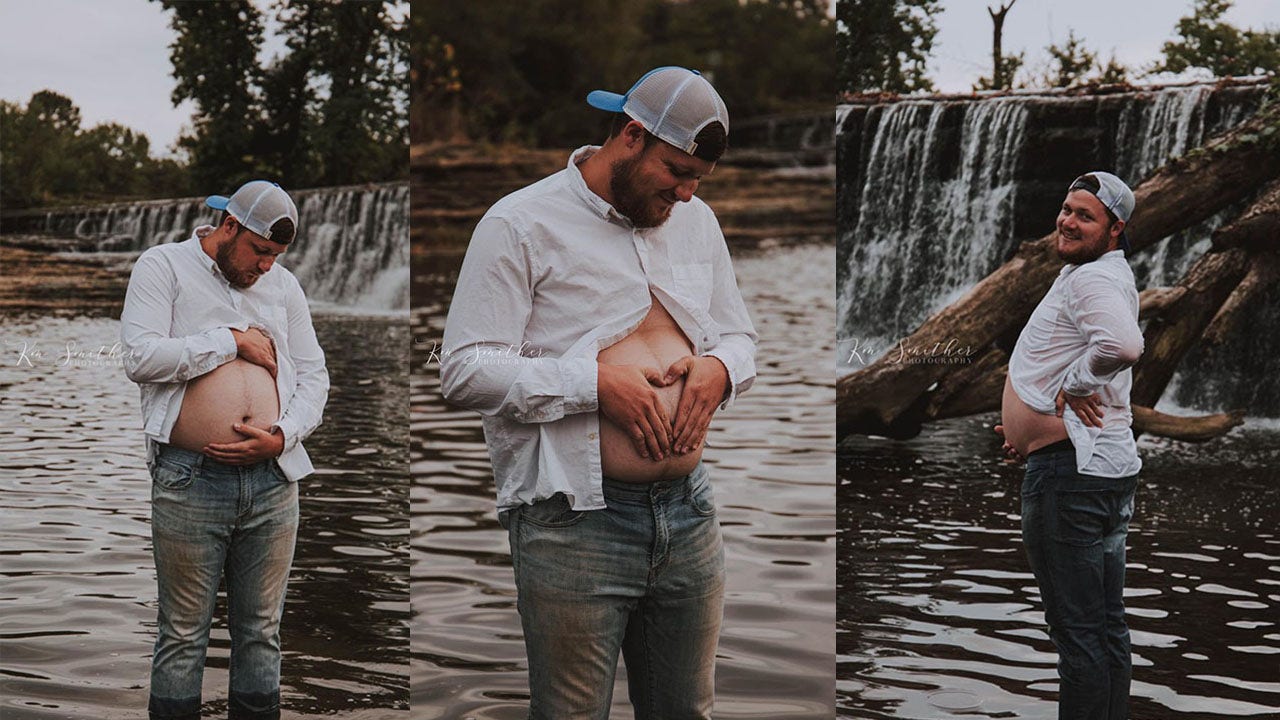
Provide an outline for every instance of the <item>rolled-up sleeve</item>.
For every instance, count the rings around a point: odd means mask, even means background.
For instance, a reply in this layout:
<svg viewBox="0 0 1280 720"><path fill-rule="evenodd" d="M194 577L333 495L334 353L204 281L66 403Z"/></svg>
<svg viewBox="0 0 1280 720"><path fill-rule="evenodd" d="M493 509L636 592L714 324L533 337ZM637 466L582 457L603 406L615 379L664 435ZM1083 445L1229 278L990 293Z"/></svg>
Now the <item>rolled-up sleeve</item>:
<svg viewBox="0 0 1280 720"><path fill-rule="evenodd" d="M288 352L296 370L296 385L280 419L274 426L280 429L284 438L283 452L288 452L308 437L321 423L330 385L324 353L317 339L305 294L295 278L290 277L292 286L287 290L286 303L288 330Z"/></svg>
<svg viewBox="0 0 1280 720"><path fill-rule="evenodd" d="M121 342L124 353L123 363L127 377L135 383L161 383L184 382L207 373L237 356L237 346L230 329L246 330L248 325L215 327L196 334L180 337L170 337L173 309L178 290L175 274L165 259L158 254L145 252L136 262L131 274L121 318Z"/></svg>
<svg viewBox="0 0 1280 720"><path fill-rule="evenodd" d="M755 358L758 338L739 289L726 243L717 222L711 215L710 230L717 242L713 264L713 293L709 312L720 329L720 339L716 344L700 354L718 358L726 367L730 380L730 389L720 409L728 408L739 394L750 388L756 375Z"/></svg>
<svg viewBox="0 0 1280 720"><path fill-rule="evenodd" d="M525 423L551 422L569 415L597 410L597 365L593 358L566 359L530 356L532 351L524 345L524 335L533 307L533 272L531 251L512 221L501 217L485 217L477 226L467 251L446 322L440 362L442 393L450 403L491 416L501 416Z"/></svg>
<svg viewBox="0 0 1280 720"><path fill-rule="evenodd" d="M1066 393L1077 396L1088 396L1097 392L1112 381L1119 373L1135 364L1144 350L1144 341L1138 322L1136 308L1126 301L1125 290L1101 274L1078 271L1068 281L1066 303L1078 328L1088 341L1085 353L1069 366L1063 386Z"/></svg>

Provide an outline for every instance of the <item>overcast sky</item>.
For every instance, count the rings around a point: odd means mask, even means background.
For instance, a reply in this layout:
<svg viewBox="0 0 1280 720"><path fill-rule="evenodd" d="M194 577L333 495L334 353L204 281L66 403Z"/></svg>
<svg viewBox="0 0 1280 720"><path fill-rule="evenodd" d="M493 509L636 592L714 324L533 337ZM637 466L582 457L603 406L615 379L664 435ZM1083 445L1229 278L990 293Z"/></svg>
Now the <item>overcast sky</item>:
<svg viewBox="0 0 1280 720"><path fill-rule="evenodd" d="M69 97L81 110L84 128L111 120L147 134L154 155L166 155L185 124L189 125L193 107L189 100L175 109L170 98L175 82L170 73L169 46L176 37L160 4L143 0L0 0L0 98L25 105L34 92L48 88ZM269 56L282 52L283 44L270 35L260 56Z"/></svg>
<svg viewBox="0 0 1280 720"><path fill-rule="evenodd" d="M1006 17L1003 33L1003 47L1006 52L1025 51L1025 66L1037 69L1048 61L1046 47L1052 43L1063 44L1070 28L1101 61L1109 58L1113 49L1120 63L1133 68L1149 65L1161 57L1160 50L1164 42L1174 38L1177 19L1190 14L1193 0L1073 0L1069 2L1050 0L1016 0ZM936 19L938 30L928 72L938 90L945 92L968 92L980 76L989 74L991 69L992 20L986 8L999 8L1000 0L942 0L943 11ZM1280 30L1280 0L1236 0L1224 19L1240 28Z"/></svg>

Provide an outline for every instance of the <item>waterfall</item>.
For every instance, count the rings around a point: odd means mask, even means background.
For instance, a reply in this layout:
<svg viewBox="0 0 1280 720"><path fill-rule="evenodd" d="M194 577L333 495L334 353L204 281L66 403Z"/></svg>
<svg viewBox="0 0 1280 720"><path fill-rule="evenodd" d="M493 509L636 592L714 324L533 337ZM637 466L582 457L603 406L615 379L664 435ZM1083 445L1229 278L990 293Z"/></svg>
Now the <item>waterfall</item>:
<svg viewBox="0 0 1280 720"><path fill-rule="evenodd" d="M837 304L846 336L877 343L891 342L999 265L1010 244L1016 188L1015 177L1027 112L1022 103L1013 98L987 102L943 103L916 101L898 103L883 111L867 159L857 212L858 223L840 241L854 246Z"/></svg>
<svg viewBox="0 0 1280 720"><path fill-rule="evenodd" d="M279 262L296 274L310 301L374 310L406 310L409 305L409 185L402 182L291 191L299 212L298 235ZM51 246L101 252L137 253L155 245L188 239L196 225L215 223L219 212L205 206L203 198L183 198L67 208L24 213L11 224L50 238Z"/></svg>
<svg viewBox="0 0 1280 720"><path fill-rule="evenodd" d="M1070 179L1091 169L1110 169L1135 187L1169 159L1198 147L1203 141L1244 121L1259 105L1266 86L1201 84L1106 95L1021 95L982 99L909 99L890 103L842 106L838 112L838 334L842 342L883 348L909 333L1004 262L1021 241L1036 239L1052 231L1057 211ZM1244 407L1254 414L1280 415L1280 340L1249 338L1243 333L1210 356L1193 351L1183 363L1183 374L1165 396L1175 406L1205 410ZM1244 203L1130 258L1140 289L1175 283L1209 246L1209 232L1242 211ZM1249 311L1250 322L1274 325L1280 317L1280 292L1274 292ZM857 370L856 362L841 371Z"/></svg>

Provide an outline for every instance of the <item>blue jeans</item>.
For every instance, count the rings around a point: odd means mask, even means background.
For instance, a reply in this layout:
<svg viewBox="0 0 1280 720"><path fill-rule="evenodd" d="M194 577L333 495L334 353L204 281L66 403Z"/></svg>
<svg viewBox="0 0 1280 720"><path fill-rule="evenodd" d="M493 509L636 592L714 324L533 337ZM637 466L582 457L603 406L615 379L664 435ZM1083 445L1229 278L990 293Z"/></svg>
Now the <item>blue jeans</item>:
<svg viewBox="0 0 1280 720"><path fill-rule="evenodd" d="M151 719L199 719L202 677L219 580L225 572L231 644L229 718L279 719L280 640L279 631L286 585L292 561L298 521L297 483L289 482L272 459L249 466L227 465L197 453L164 445L150 467L152 479L152 535L159 590L158 634L152 665L149 707Z"/></svg>
<svg viewBox="0 0 1280 720"><path fill-rule="evenodd" d="M1127 717L1131 672L1130 637L1125 618L1123 598L1127 530L1132 517L1137 475L1126 478L1106 478L1077 473L1073 448L1036 454L1029 456L1022 491L1022 535L1029 562L1039 587L1050 637L1059 655L1059 720L1122 720Z"/></svg>
<svg viewBox="0 0 1280 720"><path fill-rule="evenodd" d="M714 696L714 663L722 617L724 586L723 546L706 467L701 464L687 477L647 485L604 480L605 510L573 511L563 494L511 511L506 516L529 666L532 720L592 720L608 718L619 651L625 659L630 697L638 720L687 720L710 718Z"/></svg>

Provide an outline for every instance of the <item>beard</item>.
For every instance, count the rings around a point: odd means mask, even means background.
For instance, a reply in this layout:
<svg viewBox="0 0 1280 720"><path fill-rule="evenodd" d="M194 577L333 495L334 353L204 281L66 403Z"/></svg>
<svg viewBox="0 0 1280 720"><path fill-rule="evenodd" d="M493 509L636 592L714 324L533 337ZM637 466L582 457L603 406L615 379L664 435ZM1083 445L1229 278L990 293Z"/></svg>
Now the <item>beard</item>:
<svg viewBox="0 0 1280 720"><path fill-rule="evenodd" d="M615 210L629 219L636 228L648 228L657 227L665 223L670 216L670 206L662 210L655 210L653 206L654 196L642 193L636 187L635 177L639 166L648 150L647 148L639 155L633 158L616 162L610 168L610 187Z"/></svg>
<svg viewBox="0 0 1280 720"><path fill-rule="evenodd" d="M1098 259L1108 251L1108 239L1106 235L1092 239L1082 238L1070 241L1072 245L1067 249L1063 249L1061 230L1059 230L1059 240L1055 247L1057 254L1065 263L1078 265L1087 263Z"/></svg>
<svg viewBox="0 0 1280 720"><path fill-rule="evenodd" d="M239 231L236 235L222 243L217 249L215 256L216 264L223 275L234 288L248 288L256 282L259 275L240 271L234 267L231 261L231 252L240 234Z"/></svg>

